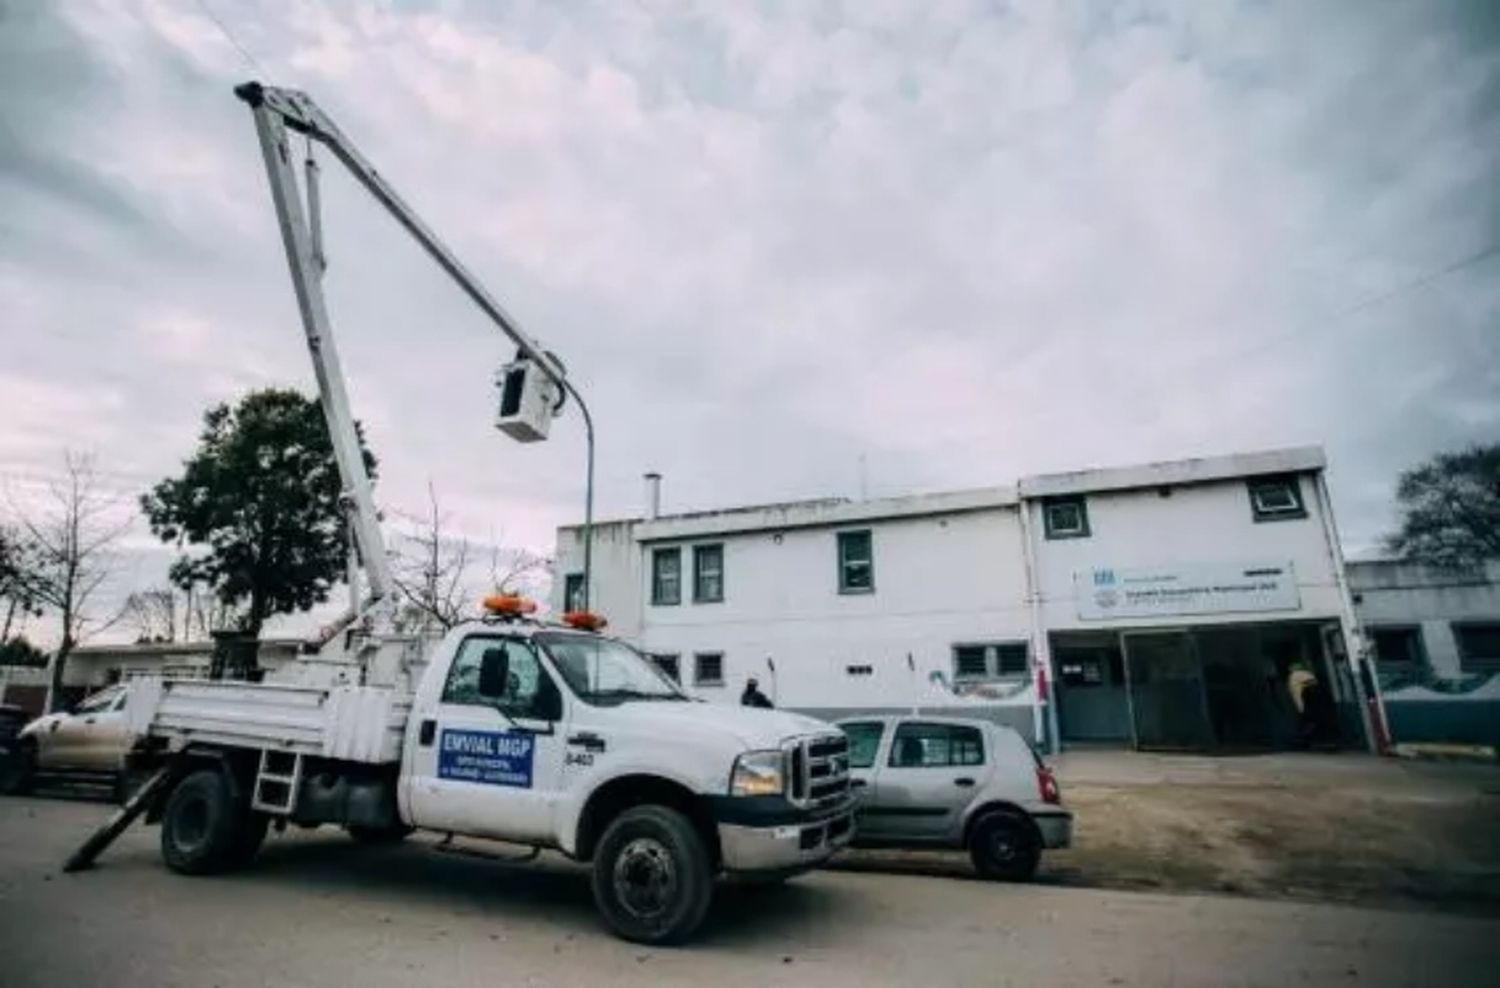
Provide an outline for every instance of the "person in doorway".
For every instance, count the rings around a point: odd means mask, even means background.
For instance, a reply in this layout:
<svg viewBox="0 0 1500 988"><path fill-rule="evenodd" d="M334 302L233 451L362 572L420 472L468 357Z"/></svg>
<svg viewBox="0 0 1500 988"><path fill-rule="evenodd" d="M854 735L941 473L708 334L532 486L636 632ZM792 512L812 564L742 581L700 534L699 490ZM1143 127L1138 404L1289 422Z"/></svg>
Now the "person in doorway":
<svg viewBox="0 0 1500 988"><path fill-rule="evenodd" d="M1294 662L1291 666L1286 679L1287 690L1298 717L1298 747L1306 747L1311 744L1316 730L1316 720L1313 705L1314 694L1319 684L1316 676L1303 662Z"/></svg>
<svg viewBox="0 0 1500 988"><path fill-rule="evenodd" d="M741 702L743 706L769 709L774 707L772 701L759 690L757 678L752 677L747 680L745 688L741 696Z"/></svg>

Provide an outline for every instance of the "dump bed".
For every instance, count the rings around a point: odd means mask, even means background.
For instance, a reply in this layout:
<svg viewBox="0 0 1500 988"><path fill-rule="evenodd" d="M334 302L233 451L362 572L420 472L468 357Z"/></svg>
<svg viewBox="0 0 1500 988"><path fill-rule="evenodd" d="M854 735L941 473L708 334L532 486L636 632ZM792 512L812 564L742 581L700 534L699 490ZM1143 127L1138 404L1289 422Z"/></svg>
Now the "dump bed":
<svg viewBox="0 0 1500 988"><path fill-rule="evenodd" d="M253 749L269 749L364 763L398 762L412 698L409 692L388 687L340 685L322 686L142 677L131 681L126 708L127 730L134 739L163 739L175 750L195 742Z"/></svg>

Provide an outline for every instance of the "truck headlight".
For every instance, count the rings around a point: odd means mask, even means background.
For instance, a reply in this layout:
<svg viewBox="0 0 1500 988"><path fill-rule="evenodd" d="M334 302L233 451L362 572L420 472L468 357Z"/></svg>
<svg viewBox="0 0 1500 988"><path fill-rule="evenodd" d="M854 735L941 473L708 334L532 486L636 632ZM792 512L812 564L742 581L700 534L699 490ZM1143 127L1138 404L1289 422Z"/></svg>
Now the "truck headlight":
<svg viewBox="0 0 1500 988"><path fill-rule="evenodd" d="M785 755L779 750L746 752L737 759L731 777L729 791L732 796L768 796L781 795L785 789Z"/></svg>

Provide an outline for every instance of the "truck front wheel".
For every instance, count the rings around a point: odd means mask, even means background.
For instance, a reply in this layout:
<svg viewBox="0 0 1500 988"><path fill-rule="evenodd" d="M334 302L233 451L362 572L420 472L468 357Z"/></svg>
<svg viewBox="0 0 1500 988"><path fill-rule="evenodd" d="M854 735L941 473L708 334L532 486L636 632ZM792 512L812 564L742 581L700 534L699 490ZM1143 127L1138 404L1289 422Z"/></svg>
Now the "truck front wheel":
<svg viewBox="0 0 1500 988"><path fill-rule="evenodd" d="M629 809L610 822L599 843L593 864L592 885L596 904L611 929L624 939L647 944L682 943L696 931L705 918L712 895L712 874L708 852L691 822L682 813L664 806L648 805Z"/></svg>
<svg viewBox="0 0 1500 988"><path fill-rule="evenodd" d="M186 776L173 790L166 803L161 822L161 848L164 861L171 870L184 874L199 875L222 872L247 862L254 853L264 832L264 820L254 820L249 809L238 804L223 773L216 769L201 769Z"/></svg>

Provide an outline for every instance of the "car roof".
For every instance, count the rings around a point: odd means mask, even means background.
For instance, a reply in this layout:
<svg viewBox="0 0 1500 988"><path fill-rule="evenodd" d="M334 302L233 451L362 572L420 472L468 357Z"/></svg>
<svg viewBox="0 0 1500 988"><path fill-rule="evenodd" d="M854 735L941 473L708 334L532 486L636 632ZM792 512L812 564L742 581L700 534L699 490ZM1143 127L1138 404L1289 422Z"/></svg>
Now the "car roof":
<svg viewBox="0 0 1500 988"><path fill-rule="evenodd" d="M973 727L983 729L990 729L1019 734L1015 729L986 718L945 715L933 715L918 713L886 713L866 715L852 715L835 719L833 724L906 721Z"/></svg>

